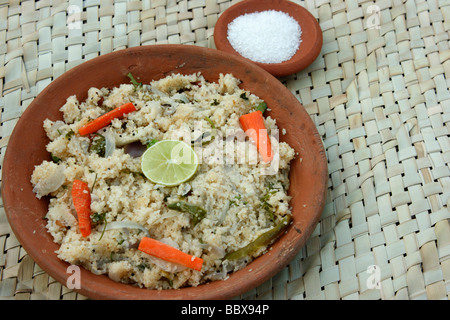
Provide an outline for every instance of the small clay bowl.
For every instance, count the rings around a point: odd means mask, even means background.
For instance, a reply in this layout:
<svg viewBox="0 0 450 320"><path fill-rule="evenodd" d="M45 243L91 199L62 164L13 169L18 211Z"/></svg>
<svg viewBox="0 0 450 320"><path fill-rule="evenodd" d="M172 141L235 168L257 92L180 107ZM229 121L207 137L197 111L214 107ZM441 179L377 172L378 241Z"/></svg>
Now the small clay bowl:
<svg viewBox="0 0 450 320"><path fill-rule="evenodd" d="M247 292L275 275L293 259L316 227L324 205L328 177L327 162L321 139L308 114L292 93L278 80L262 69L242 58L212 49L186 45L152 45L121 50L95 58L73 68L57 78L42 91L27 108L16 125L7 147L2 168L2 193L4 206L11 228L24 249L42 269L55 279L65 285L73 271L68 270L69 264L59 259L55 252L59 247L47 231L45 218L48 208L49 198L36 199L30 180L34 166L51 159L45 147L49 141L43 128L43 121L47 118L54 120L62 120L62 114L59 110L69 96L76 95L79 101L85 101L89 87L112 88L131 81L126 75L130 72L144 84L175 73L189 74L201 72L207 81L217 82L220 74L231 73L242 81L240 86L264 99L272 111L266 113L275 119L280 129L286 129L286 134L280 136L280 140L289 143L298 154L291 164L289 196L293 197L289 203L292 208L293 222L285 234L276 241L268 252L252 262L245 268L231 274L228 280L215 281L202 285L174 290L149 290L132 285L115 282L105 275L96 275L82 267L80 272L81 288L75 290L88 297L95 299L156 299L160 300L177 299L228 299Z"/></svg>
<svg viewBox="0 0 450 320"><path fill-rule="evenodd" d="M323 40L322 31L317 21L308 10L297 4L286 0L247 0L238 3L232 6L223 12L216 23L214 31L214 38L216 49L241 56L232 46L228 40L228 26L236 17L246 14L270 10L274 10L287 13L299 23L302 32L301 37L301 42L298 50L291 59L280 63L261 63L246 59L261 67L276 77L281 77L296 73L304 69L312 63L317 57L321 51Z"/></svg>

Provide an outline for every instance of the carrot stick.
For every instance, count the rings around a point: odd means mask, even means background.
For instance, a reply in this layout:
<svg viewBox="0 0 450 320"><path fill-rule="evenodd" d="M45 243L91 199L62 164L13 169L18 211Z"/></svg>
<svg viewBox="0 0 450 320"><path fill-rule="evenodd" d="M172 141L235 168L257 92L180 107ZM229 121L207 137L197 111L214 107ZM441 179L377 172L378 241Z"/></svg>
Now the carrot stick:
<svg viewBox="0 0 450 320"><path fill-rule="evenodd" d="M271 145L270 138L265 127L263 113L259 110L243 115L239 119L239 120L245 133L251 138L256 145L259 152L265 162L270 162L273 158L272 149Z"/></svg>
<svg viewBox="0 0 450 320"><path fill-rule="evenodd" d="M84 182L80 180L74 180L72 187L72 199L77 215L79 224L79 228L81 233L83 237L89 236L91 232L91 222L90 218L91 212L90 208L91 200L91 196L88 185Z"/></svg>
<svg viewBox="0 0 450 320"><path fill-rule="evenodd" d="M123 115L137 110L133 104L134 103L129 102L108 112L93 120L88 123L80 128L79 127L79 131L80 135L86 135L97 131L111 123L113 119L123 117Z"/></svg>
<svg viewBox="0 0 450 320"><path fill-rule="evenodd" d="M150 255L164 260L170 262L179 264L198 271L201 271L203 262L203 259L190 255L179 250L171 246L164 243L148 237L143 237L140 242L138 249L143 252Z"/></svg>

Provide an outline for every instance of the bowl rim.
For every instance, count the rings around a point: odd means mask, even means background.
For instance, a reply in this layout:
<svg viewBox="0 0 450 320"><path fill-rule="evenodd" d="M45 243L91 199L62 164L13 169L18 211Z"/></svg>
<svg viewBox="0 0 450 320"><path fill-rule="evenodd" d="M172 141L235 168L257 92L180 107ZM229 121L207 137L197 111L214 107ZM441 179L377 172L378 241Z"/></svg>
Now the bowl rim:
<svg viewBox="0 0 450 320"><path fill-rule="evenodd" d="M69 70L51 82L32 102L19 119L12 133L6 150L3 164L2 193L6 214L12 230L24 249L41 268L60 283L65 284L68 276L62 268L67 268L69 264L58 259L54 253L50 254L57 259L48 259L49 253L41 251L36 247L36 243L26 242L22 231L31 232L33 230L24 230L17 212L25 209L17 207L14 202L14 198L19 191L13 183L14 177L11 170L14 170L14 151L13 146L20 137L21 128L25 126L39 105L39 103L50 91L68 81L72 75L79 73L97 64L106 64L123 55L146 55L149 50L155 53L173 52L187 54L193 54L207 57L218 57L249 68L260 74L266 74L279 89L284 91L287 95L291 94L290 100L297 102L300 107L296 112L305 117L305 125L312 133L311 138L317 146L317 157L316 161L320 175L315 196L318 202L314 204L315 211L314 216L304 230L298 230L295 225L291 225L289 229L283 237L289 234L296 239L295 247L283 247L280 240L271 246L278 249L269 252L256 259L244 268L231 274L229 279L210 282L198 286L172 290L156 290L140 288L132 285L122 284L114 282L105 275L96 276L82 267L83 278L81 288L73 290L93 299L146 299L150 300L173 299L179 300L184 299L192 300L197 299L205 300L230 299L255 287L272 277L287 265L304 245L318 223L320 216L325 204L326 190L328 175L327 162L321 138L315 126L306 111L298 101L282 83L262 69L253 64L249 64L246 59L213 49L190 45L166 44L158 44L124 49L93 58ZM261 267L255 271L261 273L250 279L248 283L234 281L241 275L248 278L248 269L259 259ZM279 263L275 264L270 268L270 272L263 271L263 263L272 258L278 259ZM105 293L103 288L110 285L114 285L116 290L114 295ZM208 294L204 293L204 287L208 287ZM120 293L120 297L115 296Z"/></svg>
<svg viewBox="0 0 450 320"><path fill-rule="evenodd" d="M294 2L286 0L244 0L233 5L224 11L219 17L214 28L214 42L217 49L223 51L239 56L261 67L276 77L284 77L298 72L304 69L314 62L321 50L323 43L323 35L319 24L315 17L305 8ZM303 31L307 28L308 32L312 32L314 40L307 51L298 50L291 59L278 63L263 63L251 60L242 56L232 47L227 38L228 24L238 16L249 13L263 11L266 10L275 10L285 12L295 19L301 26ZM303 21L297 17L302 14Z"/></svg>

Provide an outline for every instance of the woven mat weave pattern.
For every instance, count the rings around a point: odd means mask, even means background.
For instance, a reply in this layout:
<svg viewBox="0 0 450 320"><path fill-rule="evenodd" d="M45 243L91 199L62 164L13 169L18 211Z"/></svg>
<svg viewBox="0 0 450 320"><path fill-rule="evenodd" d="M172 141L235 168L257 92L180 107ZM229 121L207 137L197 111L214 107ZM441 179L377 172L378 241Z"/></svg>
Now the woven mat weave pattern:
<svg viewBox="0 0 450 320"><path fill-rule="evenodd" d="M450 2L443 0L369 0L308 0L295 2L307 8L318 20L323 31L324 42L321 54L309 68L296 74L280 79L305 107L322 137L327 155L329 172L327 202L319 223L306 245L289 265L269 281L235 299L450 299L450 214L448 209L450 190L450 91ZM37 95L54 79L71 68L99 55L134 46L170 43L214 47L213 33L215 24L220 14L236 1L214 0L156 0L126 1L100 0L40 1L0 0L0 87L1 97L0 156L2 161L12 131L22 113ZM0 215L0 299L86 299L54 280L37 266L20 245L10 228L2 205Z"/></svg>

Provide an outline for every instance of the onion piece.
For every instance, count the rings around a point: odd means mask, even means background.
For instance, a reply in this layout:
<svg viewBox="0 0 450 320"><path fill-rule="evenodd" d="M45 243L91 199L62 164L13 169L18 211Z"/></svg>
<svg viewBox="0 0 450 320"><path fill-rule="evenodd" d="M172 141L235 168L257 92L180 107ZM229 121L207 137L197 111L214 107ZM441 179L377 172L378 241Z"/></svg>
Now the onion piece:
<svg viewBox="0 0 450 320"><path fill-rule="evenodd" d="M198 246L203 249L208 251L212 254L218 256L216 257L222 258L224 257L226 253L225 249L222 248L217 246L206 243L202 243L204 244L199 244Z"/></svg>
<svg viewBox="0 0 450 320"><path fill-rule="evenodd" d="M165 213L162 215L151 224L153 224L161 222L166 219L174 217L181 215L182 215L182 213L177 211L171 210L170 211Z"/></svg>
<svg viewBox="0 0 450 320"><path fill-rule="evenodd" d="M179 100L186 104L190 103L189 99L183 94L177 93L172 96L172 99Z"/></svg>
<svg viewBox="0 0 450 320"><path fill-rule="evenodd" d="M52 171L46 178L42 179L34 186L33 191L38 199L51 193L59 189L63 184L65 180L65 174L64 176L65 167L64 163L59 165L53 165Z"/></svg>
<svg viewBox="0 0 450 320"><path fill-rule="evenodd" d="M169 115L169 116L173 114L177 111L177 108L178 104L173 104L175 105L171 105L171 106L164 109L165 115Z"/></svg>
<svg viewBox="0 0 450 320"><path fill-rule="evenodd" d="M82 139L84 140L79 139L81 140L80 145L81 148L84 154L87 154L89 151L90 143L88 139Z"/></svg>
<svg viewBox="0 0 450 320"><path fill-rule="evenodd" d="M136 158L142 156L142 154L146 151L147 147L148 146L143 145L140 141L136 141L125 145L124 148L124 152L128 154L132 157Z"/></svg>
<svg viewBox="0 0 450 320"><path fill-rule="evenodd" d="M105 231L116 229L137 229L144 232L146 236L149 236L150 234L148 230L146 228L139 224L131 221L113 221L106 224Z"/></svg>
<svg viewBox="0 0 450 320"><path fill-rule="evenodd" d="M150 86L152 92L158 96L163 97L167 97L169 96L165 93L161 91L154 86Z"/></svg>
<svg viewBox="0 0 450 320"><path fill-rule="evenodd" d="M120 135L116 133L114 134L115 138L116 145L117 147L121 147L123 146L140 140L140 137L137 136L125 135L122 137L120 137Z"/></svg>
<svg viewBox="0 0 450 320"><path fill-rule="evenodd" d="M147 91L151 91L152 89L151 85L147 84L143 84L142 86L143 90Z"/></svg>
<svg viewBox="0 0 450 320"><path fill-rule="evenodd" d="M230 202L228 201L223 208L222 211L217 220L217 224L219 225L222 224L226 217L230 208Z"/></svg>
<svg viewBox="0 0 450 320"><path fill-rule="evenodd" d="M103 135L105 139L105 158L106 158L112 155L115 150L116 146L116 144L115 137L110 128L109 128L107 129L106 129L104 134Z"/></svg>

